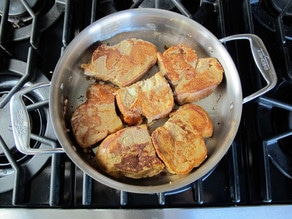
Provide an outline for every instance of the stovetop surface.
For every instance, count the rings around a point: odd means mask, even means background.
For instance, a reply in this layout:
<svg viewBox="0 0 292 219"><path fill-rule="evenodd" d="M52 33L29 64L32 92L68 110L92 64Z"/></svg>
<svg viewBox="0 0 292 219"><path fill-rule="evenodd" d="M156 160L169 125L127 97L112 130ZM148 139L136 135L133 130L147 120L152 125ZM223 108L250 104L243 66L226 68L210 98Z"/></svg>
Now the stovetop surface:
<svg viewBox="0 0 292 219"><path fill-rule="evenodd" d="M29 176L27 181L17 183L13 178L8 181L1 181L12 171L8 164L0 166L0 185L10 183L12 190L0 192L0 214L10 214L12 209L15 219L23 214L15 209L26 208L27 214L31 216L50 209L79 209L81 215L91 215L98 211L101 216L112 211L112 215L135 216L140 215L155 217L180 215L193 216L192 210L196 210L199 215L203 214L207 217L205 209L212 213L233 214L233 210L227 211L228 207L234 207L237 214L242 211L242 207L248 207L245 213L251 215L255 212L262 215L271 216L276 212L283 215L291 208L286 208L292 201L292 185L290 164L283 168L277 166L277 155L273 156L272 146L276 144L282 150L285 144L291 145L291 117L292 75L291 71L292 43L288 33L291 29L291 18L285 19L284 27L288 29L286 38L261 24L262 15L258 15L259 1L242 0L238 1L223 0L213 1L206 1L202 11L198 11L200 1L181 1L193 16L219 38L239 33L254 33L262 38L272 59L278 78L278 84L271 92L258 99L243 105L243 111L241 123L235 139L228 152L214 169L204 177L179 191L155 194L136 194L115 190L93 180L76 167L65 154L56 154L46 157L40 169L36 174L31 176L25 171L19 175ZM20 61L25 65L21 70L38 69L50 81L57 62L63 51L77 34L92 22L110 13L130 7L128 1L123 4L116 5L117 10L111 7L113 1L70 1L66 5L65 1L54 1L58 6L53 16L57 20L42 30L37 40L27 39L13 39L12 33L17 31L9 28L10 37L0 37L1 46L0 77L20 70L14 65ZM243 87L243 95L247 96L262 87L264 82L257 71L249 50L248 42L230 42L225 46L234 60L238 69ZM283 102L288 102L288 110L280 108L273 102L267 102L271 99L279 99ZM279 114L284 116L283 121L290 119L290 124L285 124L278 127L276 123ZM56 212L56 218L66 215L75 216L67 210ZM288 140L272 138L288 132ZM259 208L253 209L257 206L274 206L273 211ZM1 80L0 88L4 90L11 87ZM29 76L29 81L37 81L39 75ZM154 208L168 210L166 214L159 211L150 211ZM171 10L182 13L178 8L171 6ZM287 158L292 160L292 154L287 153ZM143 213L131 209L144 209ZM21 188L15 188L15 183L21 185ZM36 208L40 211L28 211ZM269 18L268 23L272 22L273 18ZM23 36L17 32L17 37ZM7 207L9 211L2 211ZM89 208L92 212L84 210ZM57 176L52 178L52 173ZM133 1L137 4L141 1ZM284 208L275 209L280 206Z"/></svg>

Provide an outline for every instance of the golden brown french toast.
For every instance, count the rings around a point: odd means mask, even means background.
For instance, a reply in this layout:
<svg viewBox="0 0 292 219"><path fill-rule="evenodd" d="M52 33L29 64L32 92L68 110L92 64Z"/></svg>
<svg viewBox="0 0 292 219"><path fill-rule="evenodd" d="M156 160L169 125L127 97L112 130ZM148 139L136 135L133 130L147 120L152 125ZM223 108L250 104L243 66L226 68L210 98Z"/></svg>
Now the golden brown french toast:
<svg viewBox="0 0 292 219"><path fill-rule="evenodd" d="M164 125L154 130L151 135L154 146L158 156L164 163L168 172L175 174L186 174L192 171L192 169L199 166L207 157L207 149L204 141L204 137L210 137L213 132L213 125L206 111L199 106L191 104L186 104L181 106L174 112L170 114L170 117Z"/></svg>
<svg viewBox="0 0 292 219"><path fill-rule="evenodd" d="M71 118L71 125L73 133L77 142L81 147L85 148L90 147L94 145L98 142L103 139L109 134L114 132L124 127L123 126L121 119L117 116L115 106L115 98L114 93L118 89L110 85L104 84L90 84L87 90L87 100L76 108Z"/></svg>
<svg viewBox="0 0 292 219"><path fill-rule="evenodd" d="M139 81L132 85L117 90L116 95L116 99L118 107L120 111L123 116L123 120L129 125L135 125L139 124L143 121L143 117L147 117L147 122L150 123L154 120L166 117L172 110L174 106L174 100L172 91L168 83L161 73L159 72L153 76L145 80Z"/></svg>
<svg viewBox="0 0 292 219"><path fill-rule="evenodd" d="M146 125L128 127L118 131L104 139L98 148L96 154L96 158L97 162L105 172L114 177L126 176L126 177L138 179L139 178L143 178L155 176L164 170L164 165L160 159L157 156L151 140L151 138Z"/></svg>
<svg viewBox="0 0 292 219"><path fill-rule="evenodd" d="M117 44L112 46L110 46L103 44L98 47L93 53L90 62L87 64L82 64L81 66L84 70L84 74L88 76L92 76L98 79L105 81L109 81L114 84L120 87L124 87L132 84L139 80L157 61L157 47L153 44L147 41L133 38L131 39L124 40Z"/></svg>
<svg viewBox="0 0 292 219"><path fill-rule="evenodd" d="M179 45L171 47L162 53L158 52L158 65L162 74L168 79L173 88L176 101L181 105L185 103L188 103L202 99L210 95L221 82L223 78L223 69L221 65L217 59L212 57L206 58L197 58L196 52L189 47L183 44L179 44Z"/></svg>

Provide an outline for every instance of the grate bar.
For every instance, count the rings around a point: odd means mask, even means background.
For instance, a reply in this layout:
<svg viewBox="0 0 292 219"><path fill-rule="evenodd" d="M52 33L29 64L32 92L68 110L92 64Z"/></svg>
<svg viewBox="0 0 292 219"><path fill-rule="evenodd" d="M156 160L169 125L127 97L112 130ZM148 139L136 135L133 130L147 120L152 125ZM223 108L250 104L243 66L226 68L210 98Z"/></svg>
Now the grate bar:
<svg viewBox="0 0 292 219"><path fill-rule="evenodd" d="M36 109L48 106L49 102L48 100L44 100L46 101L42 101L31 104L27 106L26 107L27 111L31 111Z"/></svg>
<svg viewBox="0 0 292 219"><path fill-rule="evenodd" d="M281 42L282 42L283 46L286 42L286 37L285 30L283 22L283 18L288 10L292 5L292 1L287 1L286 5L284 7L280 13L279 14L276 20L276 25L277 31L275 32L279 33L279 37Z"/></svg>
<svg viewBox="0 0 292 219"><path fill-rule="evenodd" d="M128 201L128 193L124 191L120 191L120 205L123 206L127 205Z"/></svg>
<svg viewBox="0 0 292 219"><path fill-rule="evenodd" d="M161 192L162 193L158 193L158 199L159 203L161 206L165 205L166 202L165 201L166 196L165 193Z"/></svg>
<svg viewBox="0 0 292 219"><path fill-rule="evenodd" d="M272 200L271 183L270 169L269 162L269 158L267 149L268 145L267 141L263 141L262 148L263 146L263 164L264 176L263 187L261 188L265 189L262 191L262 198L264 202L270 203Z"/></svg>
<svg viewBox="0 0 292 219"><path fill-rule="evenodd" d="M51 166L51 171L50 186L49 205L54 207L58 206L60 199L60 189L61 173L60 169L61 163L61 155L59 154L54 154L52 155Z"/></svg>
<svg viewBox="0 0 292 219"><path fill-rule="evenodd" d="M282 102L278 100L270 99L272 98L263 97L259 97L259 104L268 108L276 107L284 109L290 111L292 111L292 105Z"/></svg>
<svg viewBox="0 0 292 219"><path fill-rule="evenodd" d="M130 9L134 8L137 8L142 4L144 0L139 0L135 2L134 2L130 8Z"/></svg>
<svg viewBox="0 0 292 219"><path fill-rule="evenodd" d="M221 0L218 0L218 3L214 5L218 6L217 7L216 12L217 10L219 14L218 16L220 27L220 32L222 37L226 37L227 36L226 31L225 24L226 24L224 16L223 4Z"/></svg>
<svg viewBox="0 0 292 219"><path fill-rule="evenodd" d="M82 204L85 205L89 205L91 204L92 196L92 178L85 173L83 171L83 182L82 199Z"/></svg>
<svg viewBox="0 0 292 219"><path fill-rule="evenodd" d="M203 181L204 180L201 179L197 180L197 181L193 183L193 197L195 202L199 204L203 204L204 203L203 194Z"/></svg>
<svg viewBox="0 0 292 219"><path fill-rule="evenodd" d="M26 0L20 0L20 1L23 5L32 18L32 27L30 41L31 44L34 49L38 49L39 43L39 30L40 28L38 26L38 18L36 14L34 12L30 7Z"/></svg>
<svg viewBox="0 0 292 219"><path fill-rule="evenodd" d="M15 85L2 100L0 103L0 108L3 108L10 100L13 95L22 88L24 84L28 81L29 76L32 76L33 68L32 68L34 61L34 54L35 50L31 47L29 47L28 54L28 59L25 74L19 79Z"/></svg>
<svg viewBox="0 0 292 219"><path fill-rule="evenodd" d="M12 55L6 48L5 43L5 36L7 36L7 35L3 33L6 31L7 27L7 23L9 11L10 0L5 0L3 8L3 11L0 26L0 46L4 52L8 54L9 56L13 56Z"/></svg>
<svg viewBox="0 0 292 219"><path fill-rule="evenodd" d="M24 174L25 174L24 169L20 168L17 164L10 151L8 147L5 143L3 139L0 134L0 145L2 148L5 155L12 167L15 172L15 175L12 200L12 204L15 205L22 203L23 203L24 199L25 195L24 197Z"/></svg>
<svg viewBox="0 0 292 219"><path fill-rule="evenodd" d="M193 17L192 16L188 10L177 0L171 0L172 2L180 12L184 15L189 18Z"/></svg>
<svg viewBox="0 0 292 219"><path fill-rule="evenodd" d="M97 1L98 0L94 0L92 1L91 12L90 23L92 23L96 20L97 14L96 16Z"/></svg>
<svg viewBox="0 0 292 219"><path fill-rule="evenodd" d="M241 201L240 192L240 184L239 175L238 164L238 160L236 144L234 142L231 146L231 157L229 165L229 173L230 179L229 177L230 192L230 196L233 202L238 203Z"/></svg>
<svg viewBox="0 0 292 219"><path fill-rule="evenodd" d="M69 32L70 22L70 18L71 6L71 2L72 1L68 0L66 4L65 10L64 21L63 31L62 38L63 48L62 46L61 52L63 52L68 45L70 41L69 38L70 30Z"/></svg>

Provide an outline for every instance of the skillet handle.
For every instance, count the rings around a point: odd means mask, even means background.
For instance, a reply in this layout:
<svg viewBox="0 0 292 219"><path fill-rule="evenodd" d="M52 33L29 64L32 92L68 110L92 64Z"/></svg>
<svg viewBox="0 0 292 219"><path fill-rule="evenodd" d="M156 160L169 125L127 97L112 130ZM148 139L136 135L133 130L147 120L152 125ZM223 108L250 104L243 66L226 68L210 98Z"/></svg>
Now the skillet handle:
<svg viewBox="0 0 292 219"><path fill-rule="evenodd" d="M219 39L223 43L230 41L237 40L248 40L250 44L250 48L256 65L261 74L267 83L267 85L256 92L244 98L243 99L243 103L249 102L250 101L262 95L272 89L276 85L277 81L277 76L275 72L275 70L270 57L265 46L262 41L259 37L253 34L238 34Z"/></svg>
<svg viewBox="0 0 292 219"><path fill-rule="evenodd" d="M38 136L32 133L31 132L31 126L27 107L24 103L22 98L24 94L31 92L33 90L41 88L46 86L50 86L50 83L40 83L27 87L15 93L12 97L10 101L10 109L11 123L13 134L14 140L17 148L21 153L30 155L50 153L59 153L64 152L63 148L57 148L57 145L55 141L48 138ZM29 144L31 138L35 140L39 141L51 147L49 148L31 148ZM48 103L45 100L44 102L40 102L40 106Z"/></svg>

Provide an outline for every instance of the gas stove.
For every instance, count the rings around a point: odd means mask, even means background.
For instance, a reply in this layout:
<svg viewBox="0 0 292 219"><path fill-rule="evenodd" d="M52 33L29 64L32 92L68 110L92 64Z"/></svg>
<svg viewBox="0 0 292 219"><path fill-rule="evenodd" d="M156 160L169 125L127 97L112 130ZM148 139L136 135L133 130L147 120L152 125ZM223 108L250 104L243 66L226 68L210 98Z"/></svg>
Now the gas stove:
<svg viewBox="0 0 292 219"><path fill-rule="evenodd" d="M5 0L0 2L0 116L2 124L0 128L0 216L8 218L28 218L51 217L59 218L69 216L73 218L100 216L105 217L173 218L200 217L210 218L215 215L228 217L262 216L271 218L277 216L287 217L292 208L292 151L291 147L292 137L292 45L292 2L276 0L203 0L199 1L187 0L93 0L79 1L51 0L47 1L33 0ZM252 33L258 35L266 46L275 68L278 79L277 85L271 91L244 105L241 123L237 134L228 152L213 170L199 180L185 187L172 191L154 194L137 194L113 189L94 180L79 169L64 153L52 154L24 154L18 151L14 143L10 119L10 99L16 92L39 82L50 82L56 63L72 39L89 24L103 17L116 12L137 7L152 8L160 8L182 14L200 23L213 33L218 39L238 33ZM48 87L24 95L24 101L27 107L32 126L30 148L41 149L48 146L60 147L50 123L48 104ZM225 44L236 65L240 75L244 97L265 86L265 81L260 77L246 42L237 41Z"/></svg>

